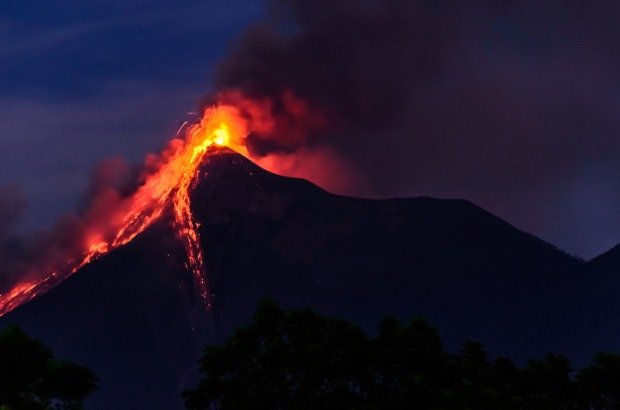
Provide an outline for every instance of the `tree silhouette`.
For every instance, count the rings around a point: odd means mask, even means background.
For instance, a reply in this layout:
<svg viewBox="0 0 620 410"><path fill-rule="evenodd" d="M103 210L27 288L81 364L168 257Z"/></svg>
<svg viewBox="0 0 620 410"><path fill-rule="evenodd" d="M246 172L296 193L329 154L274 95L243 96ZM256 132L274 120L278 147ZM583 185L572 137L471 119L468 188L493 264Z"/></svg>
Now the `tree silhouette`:
<svg viewBox="0 0 620 410"><path fill-rule="evenodd" d="M569 359L565 356L548 353L543 360L534 360L530 361L525 369L525 374L527 383L528 395L526 401L528 408L543 409L564 409L574 407L575 399L575 387L570 378L572 370Z"/></svg>
<svg viewBox="0 0 620 410"><path fill-rule="evenodd" d="M11 326L0 333L0 409L4 410L13 409L17 410L40 409L82 409L82 400L97 388L97 376L88 369L54 358L52 352L40 342L29 337L17 327Z"/></svg>
<svg viewBox="0 0 620 410"><path fill-rule="evenodd" d="M368 382L369 373L365 362L358 360L367 348L368 340L364 332L355 326L340 320L324 318L310 311L298 311L284 312L267 300L259 308L251 325L236 331L223 345L206 347L201 363L201 370L206 375L197 388L184 393L187 407L191 409L209 408L211 402L224 409L262 408L269 409L287 409L291 408L310 409L333 408L331 403L338 403L341 409L363 408L363 385Z"/></svg>
<svg viewBox="0 0 620 410"><path fill-rule="evenodd" d="M437 331L423 318L414 318L409 325L405 326L393 317L388 316L379 323L377 336L372 342L368 356L372 361L375 376L373 384L369 386L369 398L375 409L378 404L383 404L385 408L398 409L410 408L414 405L421 406L435 406L441 402L442 391L448 381L445 377L450 373L441 340Z"/></svg>
<svg viewBox="0 0 620 410"><path fill-rule="evenodd" d="M590 405L593 409L620 409L620 355L600 352L594 356L594 364L584 368L578 372L576 378L580 386L581 403Z"/></svg>
<svg viewBox="0 0 620 410"><path fill-rule="evenodd" d="M308 310L283 311L270 301L263 301L249 326L236 330L222 345L206 347L200 364L203 377L196 388L184 392L185 404L188 409L359 409L508 409L523 410L546 409L618 409L620 402L620 355L598 353L593 364L576 373L576 377L567 356L548 354L541 360L532 360L522 369L506 358L491 359L482 344L467 340L455 354L448 353L443 347L438 331L423 318L415 318L406 325L389 315L378 324L376 336L372 338L355 326L344 321L320 316Z"/></svg>

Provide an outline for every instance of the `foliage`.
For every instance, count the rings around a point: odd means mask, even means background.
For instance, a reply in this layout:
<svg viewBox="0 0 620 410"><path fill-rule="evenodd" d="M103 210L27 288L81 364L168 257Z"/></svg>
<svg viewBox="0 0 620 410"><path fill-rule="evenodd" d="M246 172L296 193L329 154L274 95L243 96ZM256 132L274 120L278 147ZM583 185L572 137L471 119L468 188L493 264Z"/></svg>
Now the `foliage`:
<svg viewBox="0 0 620 410"><path fill-rule="evenodd" d="M309 310L282 311L272 301L263 301L249 326L236 330L222 345L206 347L200 362L203 377L196 388L183 393L186 407L191 410L208 409L390 409L617 409L620 403L620 356L601 353L595 357L594 364L575 373L567 357L548 353L542 360L533 360L521 368L506 358L490 359L482 344L467 340L457 353L449 353L444 349L438 331L423 319L417 317L405 325L393 317L386 317L379 323L377 334L373 339L356 326L344 321L320 316Z"/></svg>
<svg viewBox="0 0 620 410"><path fill-rule="evenodd" d="M82 400L97 388L97 376L89 370L71 363L54 358L53 353L40 342L27 336L19 327L10 326L0 333L0 409L4 410L15 409L23 410L36 409L82 409Z"/></svg>

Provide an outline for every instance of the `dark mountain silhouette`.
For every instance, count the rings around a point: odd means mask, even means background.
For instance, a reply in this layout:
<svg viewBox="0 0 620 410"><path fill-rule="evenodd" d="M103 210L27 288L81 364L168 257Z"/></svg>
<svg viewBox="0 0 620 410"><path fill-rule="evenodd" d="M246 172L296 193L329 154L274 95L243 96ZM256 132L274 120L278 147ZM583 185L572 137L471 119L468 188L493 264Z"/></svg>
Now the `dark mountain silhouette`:
<svg viewBox="0 0 620 410"><path fill-rule="evenodd" d="M575 350L588 351L594 347L598 350L620 352L620 245L616 245L614 248L588 262L583 268L585 279L582 283L578 297L574 302L577 308L582 310L582 315L586 316L584 328L578 337L573 340Z"/></svg>
<svg viewBox="0 0 620 410"><path fill-rule="evenodd" d="M97 373L101 380L99 388L87 402L89 409L137 409L144 408L173 409L180 406L178 395L191 371L201 346L207 341L204 310L194 295L191 275L183 269L182 259L175 259L176 255L183 255L164 223L146 232L135 241L91 263L51 291L0 319L0 326L10 323L18 324L29 334L43 341L61 357L72 359Z"/></svg>
<svg viewBox="0 0 620 410"><path fill-rule="evenodd" d="M283 307L310 307L322 314L348 319L371 330L381 316L390 313L407 320L414 314L424 316L439 328L450 348L467 339L484 341L492 355L507 355L522 361L548 352L567 353L578 362L585 362L595 349L620 350L620 332L617 323L618 302L612 296L618 284L618 249L585 264L537 238L521 231L467 201L426 198L367 200L335 196L303 180L282 177L266 172L238 155L223 150L206 163L193 194L193 210L201 225L200 231L214 296L213 314L206 314L193 289L191 276L183 267L183 252L163 221L124 247L87 266L51 292L1 318L0 325L15 323L62 355L95 371L101 378L100 389L90 400L90 408L136 408L169 409L181 406L180 391L194 382L195 364L203 344L222 340L234 327L247 323L261 298L269 296Z"/></svg>

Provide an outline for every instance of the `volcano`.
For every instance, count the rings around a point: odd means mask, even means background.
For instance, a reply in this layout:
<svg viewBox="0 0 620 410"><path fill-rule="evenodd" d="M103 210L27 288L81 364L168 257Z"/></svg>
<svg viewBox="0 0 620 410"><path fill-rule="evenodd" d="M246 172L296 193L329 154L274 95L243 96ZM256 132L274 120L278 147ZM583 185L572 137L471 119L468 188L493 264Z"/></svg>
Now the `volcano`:
<svg viewBox="0 0 620 410"><path fill-rule="evenodd" d="M174 217L171 210L132 241L85 265L60 285L0 318L2 327L13 322L51 347L58 355L89 367L101 377L100 389L88 400L88 409L181 408L180 391L196 382L196 363L203 345L221 341L233 329L248 322L261 297L271 297L283 307L310 307L323 314L348 319L371 331L382 315L391 314L406 320L414 315L425 316L439 328L449 349L468 339L484 341L492 355L507 355L522 361L550 351L567 354L577 362L586 360L595 349L617 350L620 343L617 321L619 304L613 293L619 288L620 251L616 249L586 264L539 239L519 230L468 201L426 198L379 200L356 199L331 194L304 180L283 177L268 172L228 149L210 147L215 151L201 162L197 184L191 192L191 212L196 222L212 297L210 309L206 310L191 268L185 261L185 251L167 219Z"/></svg>

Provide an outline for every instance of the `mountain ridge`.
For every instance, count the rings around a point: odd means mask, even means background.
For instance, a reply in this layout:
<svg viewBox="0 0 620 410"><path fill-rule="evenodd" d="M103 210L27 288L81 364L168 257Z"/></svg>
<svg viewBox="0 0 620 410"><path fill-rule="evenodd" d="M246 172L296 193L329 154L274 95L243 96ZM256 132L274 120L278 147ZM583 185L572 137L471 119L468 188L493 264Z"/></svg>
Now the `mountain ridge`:
<svg viewBox="0 0 620 410"><path fill-rule="evenodd" d="M550 351L569 354L574 360L586 360L598 345L620 346L620 333L608 332L607 303L618 308L612 297L595 304L590 300L602 291L596 284L605 282L586 272L589 266L544 241L521 231L469 201L426 198L358 199L331 194L307 181L268 173L242 157L222 149L207 158L192 192L192 211L200 226L199 230L213 296L213 311L207 314L193 286L191 274L184 268L184 251L163 219L126 245L88 265L58 287L0 319L0 325L14 322L52 347L60 355L91 368L102 377L101 388L88 402L89 408L181 408L180 391L195 381L196 361L202 345L221 341L232 329L247 322L260 298L270 297L284 307L310 307L324 314L347 319L372 331L379 317L390 313L407 320L413 315L427 316L439 329L450 349L469 338L486 343L492 355L504 355L523 361Z"/></svg>

